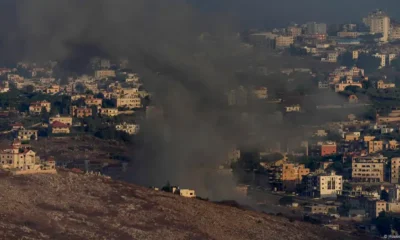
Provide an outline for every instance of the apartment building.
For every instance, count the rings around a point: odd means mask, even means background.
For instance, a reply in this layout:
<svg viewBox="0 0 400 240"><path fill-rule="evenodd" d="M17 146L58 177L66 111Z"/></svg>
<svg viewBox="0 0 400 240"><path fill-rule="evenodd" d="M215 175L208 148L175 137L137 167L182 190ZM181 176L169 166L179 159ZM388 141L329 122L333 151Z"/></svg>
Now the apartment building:
<svg viewBox="0 0 400 240"><path fill-rule="evenodd" d="M141 108L142 106L140 97L139 97L135 95L129 95L131 96L126 96L120 97L113 99L115 104L117 108L122 107L126 107L131 109L134 108Z"/></svg>
<svg viewBox="0 0 400 240"><path fill-rule="evenodd" d="M87 106L91 107L92 106L96 106L101 107L102 105L102 99L100 98L95 98L92 96L88 97L85 100L86 107Z"/></svg>
<svg viewBox="0 0 400 240"><path fill-rule="evenodd" d="M92 109L90 108L84 107L80 107L72 106L71 109L71 113L73 117L81 118L90 117L93 115Z"/></svg>
<svg viewBox="0 0 400 240"><path fill-rule="evenodd" d="M320 174L310 174L304 177L304 181L306 184L306 195L310 197L329 198L336 198L337 196L342 194L343 186L342 176L336 175L335 171L327 174L326 173Z"/></svg>
<svg viewBox="0 0 400 240"><path fill-rule="evenodd" d="M37 140L38 138L38 130L31 130L23 129L19 129L17 138L20 140Z"/></svg>
<svg viewBox="0 0 400 240"><path fill-rule="evenodd" d="M383 141L382 141L373 140L368 142L368 153L370 154L378 152L383 151Z"/></svg>
<svg viewBox="0 0 400 240"><path fill-rule="evenodd" d="M29 109L29 113L32 114L40 114L42 112L42 108L46 109L47 112L50 112L51 108L51 103L46 101L37 101L39 102L34 102L30 104Z"/></svg>
<svg viewBox="0 0 400 240"><path fill-rule="evenodd" d="M284 190L289 190L287 191L294 190L296 186L296 185L302 181L302 178L310 173L310 169L309 168L305 168L305 164L299 164L283 163L281 169L282 173L280 177L280 181L282 182L282 186Z"/></svg>
<svg viewBox="0 0 400 240"><path fill-rule="evenodd" d="M376 156L365 156L353 157L352 162L352 177L353 181L364 182L384 182L384 171L388 158L381 155Z"/></svg>
<svg viewBox="0 0 400 240"><path fill-rule="evenodd" d="M106 116L111 117L118 116L119 112L117 108L103 108L99 110L100 115L102 116Z"/></svg>
<svg viewBox="0 0 400 240"><path fill-rule="evenodd" d="M382 200L378 200L368 199L366 202L366 209L368 213L371 218L375 218L379 216L379 213L388 211L387 210L387 202Z"/></svg>
<svg viewBox="0 0 400 240"><path fill-rule="evenodd" d="M390 181L392 183L396 183L394 184L400 183L400 158L392 158L391 160Z"/></svg>
<svg viewBox="0 0 400 240"><path fill-rule="evenodd" d="M275 47L278 48L286 48L291 46L294 42L294 37L292 36L279 36L275 38Z"/></svg>

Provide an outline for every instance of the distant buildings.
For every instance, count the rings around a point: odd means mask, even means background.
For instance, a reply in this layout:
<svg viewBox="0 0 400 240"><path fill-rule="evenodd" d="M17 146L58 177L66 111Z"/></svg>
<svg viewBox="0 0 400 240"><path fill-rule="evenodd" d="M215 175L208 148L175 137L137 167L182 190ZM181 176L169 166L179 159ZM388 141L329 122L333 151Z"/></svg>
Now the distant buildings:
<svg viewBox="0 0 400 240"><path fill-rule="evenodd" d="M134 135L138 133L140 129L140 126L137 124L129 124L124 122L124 123L116 125L115 127L117 131L122 131L128 133L130 135Z"/></svg>
<svg viewBox="0 0 400 240"><path fill-rule="evenodd" d="M309 22L308 24L307 22L306 32L308 35L323 34L327 34L327 25L324 23Z"/></svg>
<svg viewBox="0 0 400 240"><path fill-rule="evenodd" d="M253 91L253 92L257 99L267 99L268 97L268 89L265 87L256 87Z"/></svg>
<svg viewBox="0 0 400 240"><path fill-rule="evenodd" d="M292 36L279 36L275 38L275 44L276 48L287 48L291 46L294 42L294 37Z"/></svg>
<svg viewBox="0 0 400 240"><path fill-rule="evenodd" d="M397 87L395 85L395 83L386 83L382 80L379 80L377 83L377 89L384 89L393 88Z"/></svg>
<svg viewBox="0 0 400 240"><path fill-rule="evenodd" d="M46 101L37 101L39 102L34 102L30 104L29 109L29 113L32 114L39 114L41 113L43 108L49 113L51 109L51 103Z"/></svg>
<svg viewBox="0 0 400 240"><path fill-rule="evenodd" d="M114 70L98 70L96 71L95 72L95 78L98 79L106 78L111 77L116 77L116 74Z"/></svg>
<svg viewBox="0 0 400 240"><path fill-rule="evenodd" d="M118 116L119 112L117 108L101 108L99 111L100 115L103 116L113 117Z"/></svg>
<svg viewBox="0 0 400 240"><path fill-rule="evenodd" d="M49 118L49 123L52 124L57 121L58 122L60 122L69 126L72 126L72 122L73 120L71 116L64 116L57 114L59 115L54 116Z"/></svg>
<svg viewBox="0 0 400 240"><path fill-rule="evenodd" d="M378 10L371 13L367 17L363 19L364 24L365 24L370 27L370 33L373 34L377 34L379 33L383 35L380 41L385 42L387 42L389 38L390 26L390 19L388 15L382 11Z"/></svg>
<svg viewBox="0 0 400 240"><path fill-rule="evenodd" d="M18 137L16 137L20 140L37 140L38 138L38 130L31 130L23 129L19 129L18 132Z"/></svg>

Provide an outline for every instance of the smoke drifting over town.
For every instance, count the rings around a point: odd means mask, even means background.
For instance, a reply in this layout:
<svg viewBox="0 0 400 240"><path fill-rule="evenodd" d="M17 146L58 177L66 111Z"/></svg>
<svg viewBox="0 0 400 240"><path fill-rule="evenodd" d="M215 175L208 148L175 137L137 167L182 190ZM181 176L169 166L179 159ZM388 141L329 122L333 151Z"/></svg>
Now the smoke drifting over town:
<svg viewBox="0 0 400 240"><path fill-rule="evenodd" d="M297 132L292 127L282 128L272 115L274 110L262 109L256 105L247 107L248 118L244 118L240 113L226 107L226 91L239 85L235 72L248 65L250 57L256 54L242 44L236 34L242 22L230 14L227 18L219 16L219 11L199 11L185 0L122 0L60 1L46 0L24 1L20 0L4 7L15 12L15 21L10 22L17 30L13 32L8 32L2 43L5 53L13 55L15 59L35 59L39 60L52 59L77 61L82 58L87 60L91 55L100 54L113 58L123 57L129 59L132 68L142 75L145 87L154 95L154 103L164 111L166 117L154 119L143 125L144 145L136 152L129 176L132 181L145 185L162 185L168 180L173 184L196 189L199 195L216 199L231 198L235 180L217 175L212 171L225 161L229 150L236 145L251 147L257 147L293 136L301 136L301 131ZM227 8L226 13L244 5L245 1L222 1ZM255 6L272 4L269 12L280 9L271 1L252 1ZM248 131L255 135L250 140L247 136Z"/></svg>

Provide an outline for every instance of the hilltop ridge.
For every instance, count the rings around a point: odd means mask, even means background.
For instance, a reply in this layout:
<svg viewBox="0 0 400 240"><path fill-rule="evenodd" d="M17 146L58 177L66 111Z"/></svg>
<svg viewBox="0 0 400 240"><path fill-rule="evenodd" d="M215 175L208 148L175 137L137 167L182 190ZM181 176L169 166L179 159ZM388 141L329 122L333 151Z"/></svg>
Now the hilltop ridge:
<svg viewBox="0 0 400 240"><path fill-rule="evenodd" d="M284 218L221 205L206 201L195 199L190 199L167 193L153 190L99 176L78 174L67 171L59 171L58 175L0 176L0 187L2 207L0 209L0 239L228 239L329 239L351 239L350 236L317 226L300 222L291 222Z"/></svg>

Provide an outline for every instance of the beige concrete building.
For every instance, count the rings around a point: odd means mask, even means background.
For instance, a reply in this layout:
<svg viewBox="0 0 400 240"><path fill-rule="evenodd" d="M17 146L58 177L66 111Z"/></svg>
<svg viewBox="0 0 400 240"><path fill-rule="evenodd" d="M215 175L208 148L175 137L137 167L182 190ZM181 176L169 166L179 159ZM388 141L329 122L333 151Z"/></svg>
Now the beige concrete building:
<svg viewBox="0 0 400 240"><path fill-rule="evenodd" d="M90 117L92 116L93 112L91 108L84 107L80 107L72 106L71 109L71 113L73 117L81 118Z"/></svg>
<svg viewBox="0 0 400 240"><path fill-rule="evenodd" d="M294 38L302 35L302 28L300 27L293 26L289 26L287 29L288 34L293 37L294 37Z"/></svg>
<svg viewBox="0 0 400 240"><path fill-rule="evenodd" d="M352 180L356 182L384 182L384 172L385 166L387 162L387 158L381 155L377 155L379 156L353 157L352 162Z"/></svg>
<svg viewBox="0 0 400 240"><path fill-rule="evenodd" d="M294 37L292 36L279 36L275 38L275 43L276 48L286 48L291 46L294 42Z"/></svg>
<svg viewBox="0 0 400 240"><path fill-rule="evenodd" d="M0 151L0 156L1 166L2 168L21 169L33 169L35 165L36 161L36 154L34 151L26 149L22 149L21 147L21 143L19 140L15 140L11 146Z"/></svg>
<svg viewBox="0 0 400 240"><path fill-rule="evenodd" d="M342 38L356 38L360 36L360 33L358 32L338 32L337 35L338 36Z"/></svg>
<svg viewBox="0 0 400 240"><path fill-rule="evenodd" d="M63 123L57 121L53 122L50 126L51 126L51 133L54 134L69 134L70 132L70 127L67 125Z"/></svg>
<svg viewBox="0 0 400 240"><path fill-rule="evenodd" d="M390 182L393 183L400 183L400 158L392 158L391 161L391 167Z"/></svg>
<svg viewBox="0 0 400 240"><path fill-rule="evenodd" d="M395 85L395 83L386 83L382 80L379 80L377 83L377 88L380 89L384 89L393 88L397 87Z"/></svg>
<svg viewBox="0 0 400 240"><path fill-rule="evenodd" d="M114 99L114 101L116 105L117 108L121 107L134 108L140 108L142 107L141 100L138 96L130 95L132 96L127 96L121 97Z"/></svg>
<svg viewBox="0 0 400 240"><path fill-rule="evenodd" d="M368 144L368 153L370 154L382 151L383 149L383 141L369 141Z"/></svg>
<svg viewBox="0 0 400 240"><path fill-rule="evenodd" d="M100 98L95 98L91 96L91 97L86 98L85 101L86 106L96 106L101 107L102 105L102 99Z"/></svg>
<svg viewBox="0 0 400 240"><path fill-rule="evenodd" d="M116 77L116 74L114 70L98 70L96 71L95 72L95 77L96 79L100 79L110 77Z"/></svg>
<svg viewBox="0 0 400 240"><path fill-rule="evenodd" d="M181 189L177 190L177 193L179 193L179 195L184 197L191 198L195 198L196 196L195 192L194 190L186 189Z"/></svg>
<svg viewBox="0 0 400 240"><path fill-rule="evenodd" d="M52 85L44 91L47 93L48 94L55 94L60 92L60 86L55 84L53 85Z"/></svg>
<svg viewBox="0 0 400 240"><path fill-rule="evenodd" d="M362 83L358 82L354 82L351 76L347 76L345 81L343 81L339 83L335 84L335 92L341 92L345 90L347 86L354 86L362 88Z"/></svg>
<svg viewBox="0 0 400 240"><path fill-rule="evenodd" d="M46 101L37 101L39 102L34 102L30 104L29 110L30 114L40 114L42 110L42 108L47 109L45 110L49 113L51 109L51 103Z"/></svg>
<svg viewBox="0 0 400 240"><path fill-rule="evenodd" d="M372 34L376 34L380 33L384 36L380 39L380 41L385 42L387 42L389 38L390 26L390 19L388 15L382 11L380 10L376 10L378 11L373 12L368 15L368 17L364 18L363 21L366 25L370 27L370 33Z"/></svg>
<svg viewBox="0 0 400 240"><path fill-rule="evenodd" d="M73 120L71 116L67 116L57 115L49 118L49 123L52 124L57 121L67 125L70 126L72 126L72 122Z"/></svg>
<svg viewBox="0 0 400 240"><path fill-rule="evenodd" d="M102 108L101 110L100 108L100 112L99 110L101 116L106 116L111 117L118 116L119 112L117 108Z"/></svg>
<svg viewBox="0 0 400 240"><path fill-rule="evenodd" d="M21 140L37 140L38 138L38 130L33 130L22 129L18 130L18 139Z"/></svg>
<svg viewBox="0 0 400 240"><path fill-rule="evenodd" d="M367 200L367 204L366 208L368 213L371 218L375 218L378 217L380 212L388 211L387 210L387 202L382 200Z"/></svg>

